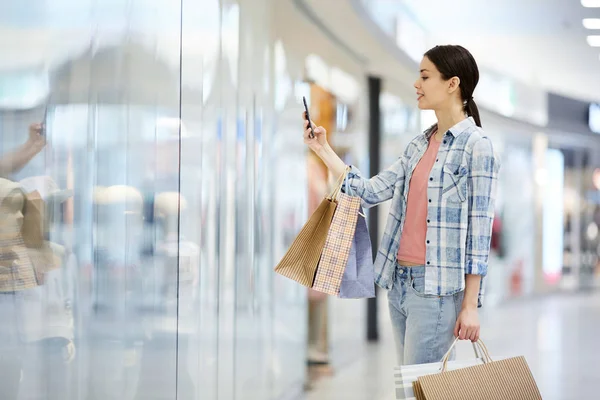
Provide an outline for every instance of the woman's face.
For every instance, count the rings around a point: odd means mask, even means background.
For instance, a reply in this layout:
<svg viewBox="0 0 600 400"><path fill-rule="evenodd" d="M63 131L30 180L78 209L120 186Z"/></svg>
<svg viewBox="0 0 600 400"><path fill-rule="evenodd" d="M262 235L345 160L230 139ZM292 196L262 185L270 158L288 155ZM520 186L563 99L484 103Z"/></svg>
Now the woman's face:
<svg viewBox="0 0 600 400"><path fill-rule="evenodd" d="M445 108L450 104L454 90L452 88L458 78L453 78L449 80L444 80L437 67L425 56L420 63L420 75L414 85L417 92L418 108L424 110L437 110Z"/></svg>

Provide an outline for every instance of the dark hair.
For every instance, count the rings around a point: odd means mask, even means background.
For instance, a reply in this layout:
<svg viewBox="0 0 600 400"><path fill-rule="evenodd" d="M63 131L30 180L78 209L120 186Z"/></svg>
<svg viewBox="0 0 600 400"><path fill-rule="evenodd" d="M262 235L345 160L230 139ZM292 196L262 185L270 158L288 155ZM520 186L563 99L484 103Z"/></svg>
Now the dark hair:
<svg viewBox="0 0 600 400"><path fill-rule="evenodd" d="M456 45L443 45L434 47L424 54L437 68L440 72L444 80L448 80L455 76L460 79L460 88L465 112L475 120L477 126L481 127L481 122L478 108L473 98L473 94L479 80L479 70L476 61L470 52L462 46Z"/></svg>

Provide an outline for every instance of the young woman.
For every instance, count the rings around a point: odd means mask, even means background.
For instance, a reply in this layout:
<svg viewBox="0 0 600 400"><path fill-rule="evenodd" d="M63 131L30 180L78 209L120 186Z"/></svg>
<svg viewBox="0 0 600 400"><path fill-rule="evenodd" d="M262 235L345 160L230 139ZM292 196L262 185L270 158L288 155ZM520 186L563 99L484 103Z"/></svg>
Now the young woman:
<svg viewBox="0 0 600 400"><path fill-rule="evenodd" d="M443 357L456 337L477 342L480 332L478 309L482 305L483 279L487 274L496 184L499 165L490 140L484 135L473 93L479 79L478 67L472 55L462 46L435 46L425 54L420 65L420 76L414 85L420 110L435 110L437 123L411 141L402 155L392 166L370 179L364 178L356 168L350 167L348 184L362 200L365 208L393 199L385 231L375 262L375 280L380 287L387 289L390 312L396 342L398 361L401 365L437 362ZM308 124L305 120L304 141L320 157L336 177L342 175L347 167L328 144L325 129L314 126L315 138L310 138Z"/></svg>

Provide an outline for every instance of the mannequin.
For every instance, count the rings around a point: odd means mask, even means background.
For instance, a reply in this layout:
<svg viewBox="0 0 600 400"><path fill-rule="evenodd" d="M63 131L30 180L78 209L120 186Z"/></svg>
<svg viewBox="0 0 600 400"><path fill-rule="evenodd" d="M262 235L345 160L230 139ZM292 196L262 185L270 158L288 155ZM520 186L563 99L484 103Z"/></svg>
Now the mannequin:
<svg viewBox="0 0 600 400"><path fill-rule="evenodd" d="M27 287L33 287L37 285L28 260L20 232L22 220L22 211L25 201L24 195L15 183L4 179L0 179L0 225L4 231L13 231L11 237L0 239L0 318L1 322L0 327L0 399L17 399L21 376L23 346L18 307L20 303L20 292ZM24 280L20 285L17 280L22 277ZM23 285L25 281L31 282L29 285Z"/></svg>
<svg viewBox="0 0 600 400"><path fill-rule="evenodd" d="M94 196L94 230L95 234L94 261L91 285L92 289L92 308L84 324L86 331L83 336L87 337L89 343L87 365L88 399L115 399L129 400L133 398L138 382L140 370L140 362L145 346L144 340L143 321L138 308L138 302L143 272L140 257L143 219L142 212L142 196L136 188L124 185L116 185L107 187L97 187Z"/></svg>
<svg viewBox="0 0 600 400"><path fill-rule="evenodd" d="M0 243L0 318L3 322L0 335L3 345L12 346L7 357L1 357L5 362L0 368L3 376L11 380L0 383L0 398L15 399L63 399L66 394L66 369L74 354L72 313L64 289L63 280L57 279L65 252L63 247L46 241L44 233L50 222L46 208L46 204L37 191L29 191L19 184L0 178L0 223L5 234ZM7 360L13 365L6 365Z"/></svg>
<svg viewBox="0 0 600 400"><path fill-rule="evenodd" d="M21 387L19 398L23 400L38 399L64 399L70 397L68 392L72 362L75 357L73 305L75 301L74 295L77 279L77 261L69 248L61 244L62 239L56 232L56 227L60 222L60 208L63 202L72 196L72 192L68 190L60 190L50 176L38 176L24 179L20 183L29 198L36 199L26 204L25 221L29 219L28 215L31 211L40 212L40 224L34 223L26 224L29 230L40 230L34 233L27 231L23 235L43 238L43 243L39 248L31 244L28 250L32 258L39 259L41 253L47 258L51 257L52 262L46 264L43 273L43 284L26 292L23 299L23 329L24 339L27 344L23 367L23 383ZM32 204L39 207L32 210Z"/></svg>

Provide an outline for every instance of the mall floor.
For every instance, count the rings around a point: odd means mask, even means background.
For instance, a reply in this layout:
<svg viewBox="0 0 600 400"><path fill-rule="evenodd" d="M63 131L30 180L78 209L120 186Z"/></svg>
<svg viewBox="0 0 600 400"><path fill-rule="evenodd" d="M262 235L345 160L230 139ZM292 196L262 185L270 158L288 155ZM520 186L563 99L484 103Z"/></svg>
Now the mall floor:
<svg viewBox="0 0 600 400"><path fill-rule="evenodd" d="M494 357L524 355L538 384L544 400L599 399L600 387L600 292L571 294L557 294L510 302L488 309L481 309L482 337ZM394 355L391 330L386 318L387 308L381 311L381 339L378 344L366 345L359 358L336 369L331 377L319 379L303 400L391 400L395 399L393 375ZM473 349L463 341L458 350L458 358L470 358Z"/></svg>

